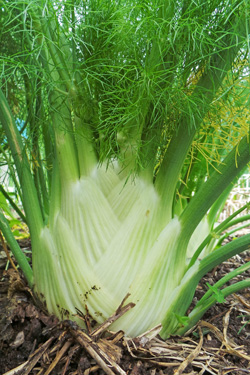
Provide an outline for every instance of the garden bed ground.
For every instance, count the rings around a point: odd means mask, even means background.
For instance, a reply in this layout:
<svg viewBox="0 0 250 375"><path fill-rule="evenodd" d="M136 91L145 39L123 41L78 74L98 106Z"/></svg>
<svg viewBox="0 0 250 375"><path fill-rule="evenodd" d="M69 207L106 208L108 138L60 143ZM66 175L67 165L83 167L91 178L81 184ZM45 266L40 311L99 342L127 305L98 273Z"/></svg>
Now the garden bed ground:
<svg viewBox="0 0 250 375"><path fill-rule="evenodd" d="M31 292L17 272L10 268L6 271L6 260L3 255L0 259L0 374L12 375L16 374L29 375L77 375L102 374L111 375L118 374L127 375L200 374L250 374L250 289L245 290L238 294L228 297L225 303L216 305L208 311L197 327L185 337L173 337L164 341L157 336L150 340L145 336L132 340L128 339L120 332L116 334L110 333L103 328L104 333L96 332L86 333L70 322L59 323L53 316L49 316L34 303ZM214 270L203 279L197 289L195 298L200 298L206 288L206 282L212 284L230 270L250 260L250 253L246 251L244 255L235 257ZM250 276L250 271L238 277L241 279ZM21 246L29 248L29 242L23 241Z"/></svg>

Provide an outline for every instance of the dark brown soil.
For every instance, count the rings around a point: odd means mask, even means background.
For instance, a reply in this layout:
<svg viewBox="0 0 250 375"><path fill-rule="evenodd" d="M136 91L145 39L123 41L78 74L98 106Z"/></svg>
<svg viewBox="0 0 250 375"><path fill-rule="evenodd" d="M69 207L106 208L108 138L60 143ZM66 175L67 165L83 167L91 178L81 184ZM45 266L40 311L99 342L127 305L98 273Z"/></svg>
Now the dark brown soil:
<svg viewBox="0 0 250 375"><path fill-rule="evenodd" d="M53 316L49 316L34 303L31 292L20 275L11 268L5 270L6 260L3 255L0 259L0 374L74 375L103 374L111 375L116 374L128 375L199 374L250 374L250 289L245 290L238 294L228 297L225 303L216 305L207 312L203 319L195 329L185 337L174 337L166 341L161 340L158 336L149 341L144 337L132 340L125 338L121 332L114 334L106 332L102 335L80 331L76 325L69 322L60 323ZM199 298L203 294L205 283L212 284L230 270L250 260L250 252L243 255L235 257L214 270L203 279L198 287L195 298ZM250 272L246 271L239 279L249 277ZM23 242L22 246L29 248L29 242Z"/></svg>

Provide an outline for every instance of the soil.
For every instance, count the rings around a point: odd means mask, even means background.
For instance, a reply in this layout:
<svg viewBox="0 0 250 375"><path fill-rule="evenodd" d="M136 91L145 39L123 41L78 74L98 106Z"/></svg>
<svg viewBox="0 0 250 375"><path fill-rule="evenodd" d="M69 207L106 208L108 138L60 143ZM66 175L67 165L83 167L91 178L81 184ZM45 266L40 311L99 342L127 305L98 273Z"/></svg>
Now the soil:
<svg viewBox="0 0 250 375"><path fill-rule="evenodd" d="M164 342L156 333L150 340L146 335L132 340L125 337L122 332L115 333L109 332L106 326L101 327L100 331L87 332L80 330L76 324L69 321L60 322L37 305L20 272L6 267L7 261L3 252L0 252L0 374L9 375L17 374L48 375L99 375L103 374L110 375L144 375L219 374L250 374L250 292L249 288L227 298L224 303L218 303L207 312L197 326L184 337L172 337ZM202 296L207 282L211 285L231 270L250 260L250 253L246 252L231 259L215 269L203 278L197 289L194 301ZM29 240L23 240L20 245L26 250L30 250ZM241 280L249 277L250 271L246 271L237 278Z"/></svg>

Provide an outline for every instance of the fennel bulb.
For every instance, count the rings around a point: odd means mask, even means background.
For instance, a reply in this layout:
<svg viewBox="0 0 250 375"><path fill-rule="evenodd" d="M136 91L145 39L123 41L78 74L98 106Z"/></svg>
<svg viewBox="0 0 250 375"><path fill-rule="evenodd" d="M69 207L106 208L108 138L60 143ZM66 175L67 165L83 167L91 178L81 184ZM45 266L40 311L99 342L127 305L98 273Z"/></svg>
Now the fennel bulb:
<svg viewBox="0 0 250 375"><path fill-rule="evenodd" d="M89 176L68 184L63 189L60 208L51 214L49 224L42 229L39 241L39 249L34 249L34 270L36 291L46 302L48 310L62 319L76 316L76 308L86 314L85 305L93 319L100 323L114 313L126 295L130 294L128 301L134 302L136 306L113 325L113 329L124 329L128 335L135 336L161 323L185 272L185 263L177 271L174 265L178 263L178 241L181 231L181 225L177 217L173 219L161 216L161 200L152 184L139 177L132 181L126 181L119 173L119 169L111 166L106 170L104 166L94 168ZM39 266L45 262L46 266Z"/></svg>

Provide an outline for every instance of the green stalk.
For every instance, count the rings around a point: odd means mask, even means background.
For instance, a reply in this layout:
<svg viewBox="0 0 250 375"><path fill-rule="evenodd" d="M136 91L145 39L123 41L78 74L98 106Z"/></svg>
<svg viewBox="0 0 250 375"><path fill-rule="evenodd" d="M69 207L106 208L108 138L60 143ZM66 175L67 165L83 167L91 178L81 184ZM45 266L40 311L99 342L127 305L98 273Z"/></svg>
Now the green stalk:
<svg viewBox="0 0 250 375"><path fill-rule="evenodd" d="M8 166L8 170L12 180L14 184L21 201L22 203L23 201L22 192L20 186L20 185L17 179L15 169L14 169L11 161L9 156L7 155L5 150L3 149L6 147L2 147L0 144L0 150L3 155L4 155L4 159L6 160Z"/></svg>
<svg viewBox="0 0 250 375"><path fill-rule="evenodd" d="M183 335L193 327L195 326L195 325L205 313L206 311L218 302L216 296L217 295L213 295L205 301L203 303L199 308L195 306L195 307L192 311L188 316L187 325L184 326L179 329L174 333L177 335ZM220 291L221 294L223 298L225 298L230 295L236 293L241 290L250 287L250 280L249 278L242 281L240 281L221 290ZM214 288L216 285L215 283ZM249 269L249 264L248 267Z"/></svg>
<svg viewBox="0 0 250 375"><path fill-rule="evenodd" d="M187 269L191 268L198 258L200 254L205 247L211 240L213 238L227 229L227 228L232 226L242 221L241 218L235 220L231 220L243 211L248 207L249 203L248 203L242 207L231 215L225 220L220 224L217 227L213 228L212 232L207 236L195 252L190 261Z"/></svg>
<svg viewBox="0 0 250 375"><path fill-rule="evenodd" d="M42 8L43 2L39 0L39 4L32 9L30 9L30 13L32 14L33 24L37 34L40 35L41 40L40 41L41 46L46 40L46 43L50 57L52 60L53 64L48 66L51 70L51 74L53 74L53 69L55 66L60 78L63 83L67 88L69 90L71 86L71 79L70 74L68 68L68 64L66 64L62 50L64 50L67 43L64 39L62 29L60 37L59 37L57 32L58 28L58 21L55 21L55 17L53 13L53 20L50 18L48 21L48 14L45 13L48 11ZM71 54L69 48L67 48L68 58ZM50 7L49 11L54 13L53 7ZM58 41L61 41L60 45L59 46Z"/></svg>
<svg viewBox="0 0 250 375"><path fill-rule="evenodd" d="M241 216L240 217L233 220L233 218L240 214L243 211L249 208L249 202L236 211L226 219L217 227L215 229L217 233L221 233L233 226L237 225L237 224L250 219L250 215L248 214Z"/></svg>
<svg viewBox="0 0 250 375"><path fill-rule="evenodd" d="M42 135L44 147L45 154L46 170L46 175L47 173L46 179L48 186L48 195L50 195L51 187L51 183L53 171L53 162L54 152L53 148L54 138L54 134L49 127L48 121L47 121L43 123L42 130Z"/></svg>
<svg viewBox="0 0 250 375"><path fill-rule="evenodd" d="M227 232L222 236L221 237L217 243L216 247L217 246L219 246L222 244L223 240L229 236L230 236L234 233L243 229L250 226L249 225L250 215L245 215L237 219L232 221L228 227L229 227L239 224L237 223L241 223L244 221L248 221L248 222L231 230Z"/></svg>
<svg viewBox="0 0 250 375"><path fill-rule="evenodd" d="M175 190L187 155L193 140L208 110L210 105L214 98L232 64L233 61L239 51L240 45L238 42L238 36L234 34L236 30L229 30L224 37L224 43L230 47L226 49L215 52L210 60L207 68L197 84L189 100L192 105L192 115L193 123L189 125L189 121L183 114L175 134L171 140L156 180L156 187L160 195L165 196L167 200L174 199ZM228 23L231 27L231 22L236 21L234 16ZM238 31L241 31L242 26L240 23Z"/></svg>
<svg viewBox="0 0 250 375"><path fill-rule="evenodd" d="M213 225L218 219L220 214L225 206L227 199L230 193L234 186L235 181L233 181L233 182L229 184L227 188L221 194L219 197L212 206L209 211L207 215L207 218L210 224Z"/></svg>
<svg viewBox="0 0 250 375"><path fill-rule="evenodd" d="M163 163L157 176L155 185L157 190L162 197L169 202L173 201L175 191L177 182L178 182L180 173L196 132L196 130L194 127L190 130L183 119L180 124L177 133L173 137L167 150ZM168 204L169 213L166 215L172 217L172 204ZM178 148L178 154L175 152Z"/></svg>
<svg viewBox="0 0 250 375"><path fill-rule="evenodd" d="M199 280L208 272L216 266L223 262L224 261L248 249L249 248L250 240L250 234L247 234L234 240L227 244L215 250L200 261L199 267L199 271L197 272L197 276Z"/></svg>
<svg viewBox="0 0 250 375"><path fill-rule="evenodd" d="M37 149L38 171L38 175L40 190L42 198L45 216L47 216L49 211L49 196L50 180L46 185L46 177L48 177L49 177L49 173L47 176L46 175L41 158L41 152L39 143L38 138L38 134L36 138L37 140ZM42 86L41 77L39 74L36 84L36 97L35 116L37 120L37 121L42 129L44 128L44 118L42 102ZM50 166L49 163L50 159L46 161L45 168L48 170ZM45 150L45 157L47 156ZM51 140L49 140L49 143L51 143Z"/></svg>
<svg viewBox="0 0 250 375"><path fill-rule="evenodd" d="M71 54L69 46L65 38L63 33L58 36L57 30L60 29L54 14L54 10L50 9L53 14L53 20L48 20L47 15L44 16L41 12L42 6L42 1L36 9L37 11L32 11L32 16L34 23L36 33L40 36L39 43L42 48L43 56L48 56L47 60L44 66L47 73L52 77L54 88L49 93L49 103L53 111L51 115L55 136L56 150L62 185L78 180L80 174L79 169L79 163L76 144L74 137L74 132L71 115L71 106L68 100L72 100L71 95L73 84L69 68L73 64L70 58ZM65 62L65 56L69 57L70 61Z"/></svg>
<svg viewBox="0 0 250 375"><path fill-rule="evenodd" d="M156 34L152 41L151 49L147 49L145 61L145 67L141 75L141 82L138 87L133 96L132 102L136 112L131 116L130 112L128 116L129 120L126 122L125 129L127 134L127 138L131 145L130 150L126 151L126 168L134 171L147 180L151 179L152 182L155 161L155 157L158 147L157 141L161 138L160 137L164 124L162 113L159 117L157 114L159 103L155 103L150 94L149 87L151 84L152 77L156 78L158 74L161 78L161 85L163 92L167 81L169 85L174 79L174 71L168 71L164 65L164 60L169 62L173 55L169 54L170 47L168 41L167 44L164 37L160 38L157 30ZM170 21L174 14L175 8L173 5L164 6L158 8L158 16L165 19L164 29L160 31L161 35L167 35L170 27ZM129 107L128 111L132 110ZM133 150L134 147L137 151Z"/></svg>
<svg viewBox="0 0 250 375"><path fill-rule="evenodd" d="M44 192L46 191L44 183L43 171L40 157L39 144L39 127L40 123L39 112L39 107L37 99L39 95L39 90L37 90L37 82L32 84L27 74L24 74L25 93L26 99L26 104L28 111L28 117L30 126L31 144L32 170L33 173L35 186L38 193L38 197L41 211L44 219L48 213L48 196L45 197L46 193Z"/></svg>
<svg viewBox="0 0 250 375"><path fill-rule="evenodd" d="M245 264L230 272L223 277L217 282L214 284L213 285L214 289L219 289L229 281L235 277L246 271L250 268L250 262L245 263ZM204 301L205 303L212 294L213 294L213 290L209 288L208 290L197 303L194 309L195 310L199 310L199 308L204 306Z"/></svg>
<svg viewBox="0 0 250 375"><path fill-rule="evenodd" d="M179 326L179 322L176 316L184 316L192 301L197 285L204 275L215 267L231 257L241 253L249 248L250 238L250 234L249 234L235 240L214 251L203 259L198 263L194 264L192 268L189 269L183 277L180 284L174 292L172 299L165 317L162 323L163 329L162 327L161 336L165 338L174 333Z"/></svg>
<svg viewBox="0 0 250 375"><path fill-rule="evenodd" d="M43 226L43 221L38 198L27 157L24 146L23 146L21 137L19 133L16 125L15 120L11 112L8 104L1 90L0 91L0 120L2 124L9 143L16 167L20 183L22 189L23 203L28 225L31 231L31 235L38 239L40 231Z"/></svg>
<svg viewBox="0 0 250 375"><path fill-rule="evenodd" d="M214 171L210 178L207 180L193 198L180 217L186 236L190 236L209 209L233 180L235 179L250 160L250 154L249 149L248 138L246 135L233 149L224 160L220 167Z"/></svg>
<svg viewBox="0 0 250 375"><path fill-rule="evenodd" d="M12 207L15 211L20 217L25 224L26 222L26 218L22 211L19 208L8 193L6 191L3 186L4 185L0 185L0 190L5 197L9 202Z"/></svg>
<svg viewBox="0 0 250 375"><path fill-rule="evenodd" d="M51 115L55 136L56 151L61 181L62 185L76 181L79 177L79 168L76 144L74 138L71 114L67 99L60 93L53 91L50 96L49 101L53 111Z"/></svg>
<svg viewBox="0 0 250 375"><path fill-rule="evenodd" d="M83 120L75 115L74 119L76 128L76 142L77 146L80 174L81 177L89 175L93 169L97 164L98 159L93 145L93 135L90 129L87 124L84 124Z"/></svg>
<svg viewBox="0 0 250 375"><path fill-rule="evenodd" d="M7 220L4 216L2 212L0 210L0 229L2 232L15 257L15 258L23 272L25 277L27 280L30 287L33 287L33 272L28 262L26 257L21 250L10 229L9 224Z"/></svg>
<svg viewBox="0 0 250 375"><path fill-rule="evenodd" d="M58 162L55 158L53 166L53 171L51 185L50 206L48 223L49 221L50 225L54 222L54 216L60 211L61 205L62 194L61 189L60 173L58 163Z"/></svg>
<svg viewBox="0 0 250 375"><path fill-rule="evenodd" d="M44 217L46 218L49 212L49 196L46 183L44 171L42 164L42 161L39 153L38 158L39 167L38 170L38 175L40 190L41 195L42 199L43 209L44 213Z"/></svg>

